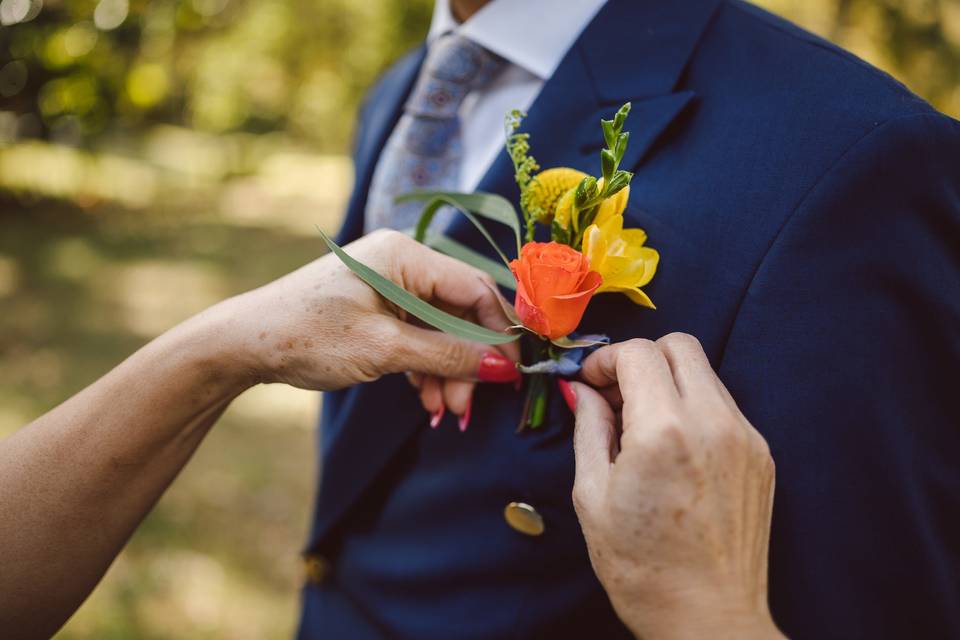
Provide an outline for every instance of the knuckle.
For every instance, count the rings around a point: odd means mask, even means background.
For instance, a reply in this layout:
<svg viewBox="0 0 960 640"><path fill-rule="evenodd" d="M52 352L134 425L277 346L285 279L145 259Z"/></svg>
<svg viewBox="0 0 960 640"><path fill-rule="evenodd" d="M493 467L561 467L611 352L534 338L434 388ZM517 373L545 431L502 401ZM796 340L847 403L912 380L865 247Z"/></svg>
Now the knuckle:
<svg viewBox="0 0 960 640"><path fill-rule="evenodd" d="M651 340L640 338L634 338L622 344L620 348L621 354L627 361L642 358L645 354L649 354L652 350L656 349L655 343Z"/></svg>
<svg viewBox="0 0 960 640"><path fill-rule="evenodd" d="M689 446L688 436L678 420L674 419L670 419L661 424L657 431L657 437L658 441L663 448L678 450L685 449Z"/></svg>
<svg viewBox="0 0 960 640"><path fill-rule="evenodd" d="M575 481L571 494L572 502L576 513L582 517L588 510L588 499L586 494L586 490L581 482Z"/></svg>
<svg viewBox="0 0 960 640"><path fill-rule="evenodd" d="M372 235L379 243L387 243L392 244L405 242L408 238L406 235L396 230L387 228L382 228L375 231Z"/></svg>
<svg viewBox="0 0 960 640"><path fill-rule="evenodd" d="M719 445L728 449L736 449L748 447L750 443L747 439L746 434L742 427L733 420L729 419L721 419L718 423L718 427L714 432L714 436Z"/></svg>
<svg viewBox="0 0 960 640"><path fill-rule="evenodd" d="M754 433L751 438L756 456L766 463L773 464L773 459L769 444L759 433Z"/></svg>
<svg viewBox="0 0 960 640"><path fill-rule="evenodd" d="M700 349L701 345L698 339L694 336L690 334L682 332L673 332L660 338L657 342L663 345L677 348Z"/></svg>
<svg viewBox="0 0 960 640"><path fill-rule="evenodd" d="M689 437L682 425L680 419L674 414L663 414L650 429L635 429L626 433L633 445L654 455L661 453L689 450Z"/></svg>
<svg viewBox="0 0 960 640"><path fill-rule="evenodd" d="M396 230L383 228L374 231L371 237L373 243L376 248L376 253L382 256L386 256L403 255L406 250L405 246L408 241L413 241L402 233Z"/></svg>
<svg viewBox="0 0 960 640"><path fill-rule="evenodd" d="M465 349L457 342L451 341L443 345L437 352L434 357L437 366L440 370L453 373L459 371L465 363L466 357Z"/></svg>
<svg viewBox="0 0 960 640"><path fill-rule="evenodd" d="M476 270L477 276L481 282L489 288L496 290L496 282L493 277L489 274L478 269Z"/></svg>

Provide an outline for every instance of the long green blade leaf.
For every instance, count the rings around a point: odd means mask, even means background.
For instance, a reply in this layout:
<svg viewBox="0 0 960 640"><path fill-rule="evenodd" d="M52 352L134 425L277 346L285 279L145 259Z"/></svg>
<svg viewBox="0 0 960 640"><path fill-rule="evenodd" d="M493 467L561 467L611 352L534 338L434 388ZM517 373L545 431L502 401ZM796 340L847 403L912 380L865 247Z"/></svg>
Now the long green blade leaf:
<svg viewBox="0 0 960 640"><path fill-rule="evenodd" d="M331 251L354 273L385 298L426 323L442 331L464 339L487 344L504 344L516 340L519 336L494 331L444 312L413 295L367 266L351 257L345 252L322 231L318 228L323 239Z"/></svg>
<svg viewBox="0 0 960 640"><path fill-rule="evenodd" d="M516 211L510 201L496 194L482 192L470 193L443 191L415 191L399 196L395 202L420 201L441 198L454 207L471 212L488 219L509 226L514 232L517 248L517 256L520 252L521 236L520 222ZM424 225L421 217L424 231L429 220Z"/></svg>
<svg viewBox="0 0 960 640"><path fill-rule="evenodd" d="M438 251L483 271L492 276L499 285L512 290L516 290L516 282L510 270L499 263L443 235L428 232L423 241L426 245Z"/></svg>
<svg viewBox="0 0 960 640"><path fill-rule="evenodd" d="M442 196L438 196L427 203L415 228L414 239L419 242L423 242L430 223L437 212L442 206L447 205L453 206L472 223L495 250L505 265L509 264L508 260L504 253L502 252L481 222L471 213L465 209L459 207L450 200Z"/></svg>

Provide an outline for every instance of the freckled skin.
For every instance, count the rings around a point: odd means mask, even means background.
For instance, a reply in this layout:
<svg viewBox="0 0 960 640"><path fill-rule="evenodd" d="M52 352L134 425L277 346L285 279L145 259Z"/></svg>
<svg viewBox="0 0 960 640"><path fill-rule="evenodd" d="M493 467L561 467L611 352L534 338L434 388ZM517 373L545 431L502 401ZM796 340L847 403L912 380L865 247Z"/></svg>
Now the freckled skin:
<svg viewBox="0 0 960 640"><path fill-rule="evenodd" d="M270 284L220 303L163 334L77 395L0 442L0 636L5 640L50 637L88 595L137 526L181 470L217 419L235 397L258 382L280 382L311 390L336 389L408 370L446 385L471 391L482 359L494 351L515 363L519 354L515 343L498 350L404 323L381 298L330 254ZM499 332L510 324L487 276L467 265L433 251L398 232L377 232L345 247L347 252L414 294Z"/></svg>
<svg viewBox="0 0 960 640"><path fill-rule="evenodd" d="M689 336L674 334L654 342L638 340L602 348L585 360L582 377L601 392L576 382L577 420L575 439L577 470L573 497L594 568L619 616L638 638L662 639L763 640L783 638L771 619L767 602L767 560L775 469L765 442L740 412L710 367L697 341ZM623 435L614 440L619 426Z"/></svg>

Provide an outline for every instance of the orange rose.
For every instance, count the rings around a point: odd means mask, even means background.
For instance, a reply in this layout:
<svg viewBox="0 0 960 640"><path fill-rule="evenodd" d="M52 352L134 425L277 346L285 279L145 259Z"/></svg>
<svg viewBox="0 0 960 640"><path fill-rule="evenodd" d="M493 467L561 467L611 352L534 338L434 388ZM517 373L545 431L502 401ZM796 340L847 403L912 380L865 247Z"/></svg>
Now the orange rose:
<svg viewBox="0 0 960 640"><path fill-rule="evenodd" d="M520 257L509 264L518 285L515 308L524 326L543 336L553 339L565 336L574 331L580 322L590 299L602 282L601 275L589 269L589 261L582 253L566 245L555 242L543 243L531 242L522 247Z"/></svg>

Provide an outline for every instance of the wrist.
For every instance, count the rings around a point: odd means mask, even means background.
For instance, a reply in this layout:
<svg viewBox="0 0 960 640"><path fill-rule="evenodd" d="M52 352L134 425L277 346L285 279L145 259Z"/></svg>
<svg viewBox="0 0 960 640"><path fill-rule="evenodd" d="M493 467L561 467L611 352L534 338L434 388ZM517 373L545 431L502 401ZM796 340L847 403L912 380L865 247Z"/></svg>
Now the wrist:
<svg viewBox="0 0 960 640"><path fill-rule="evenodd" d="M236 395L262 381L262 376L256 364L257 360L253 353L251 343L243 331L243 318L234 313L233 299L228 299L189 319L171 331L169 337L179 343L179 352L187 354L196 370L212 380L218 380L225 393Z"/></svg>
<svg viewBox="0 0 960 640"><path fill-rule="evenodd" d="M695 600L689 606L660 609L653 607L633 607L632 611L620 617L636 637L645 640L700 640L707 638L714 640L783 640L787 637L777 628L766 605L752 610Z"/></svg>

